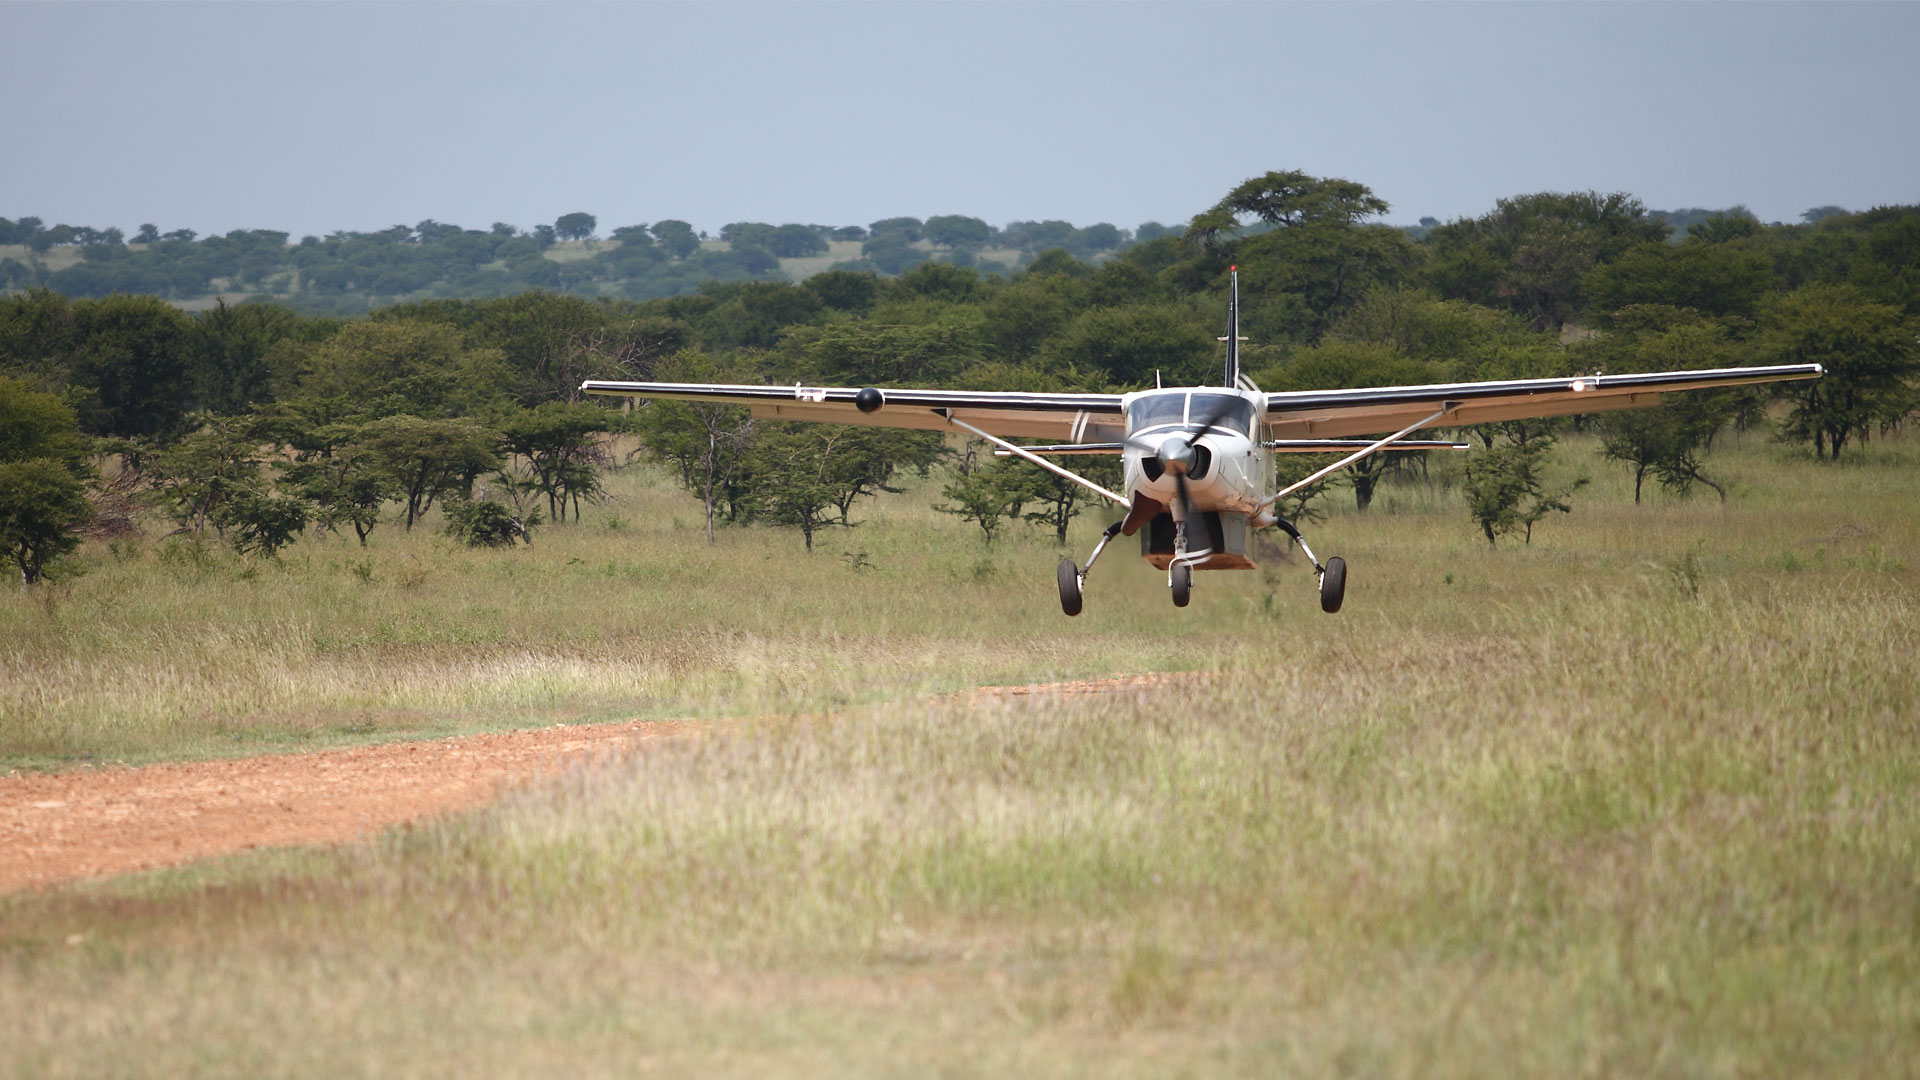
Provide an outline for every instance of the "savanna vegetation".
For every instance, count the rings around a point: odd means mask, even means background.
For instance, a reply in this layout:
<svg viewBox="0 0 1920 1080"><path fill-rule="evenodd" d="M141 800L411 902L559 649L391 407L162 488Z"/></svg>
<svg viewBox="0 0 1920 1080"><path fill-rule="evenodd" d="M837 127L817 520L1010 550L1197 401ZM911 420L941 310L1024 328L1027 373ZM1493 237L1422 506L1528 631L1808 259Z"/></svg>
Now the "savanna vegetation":
<svg viewBox="0 0 1920 1080"><path fill-rule="evenodd" d="M1700 217L1682 238L1628 196L1537 193L1415 232L1370 224L1386 207L1360 184L1278 172L1243 184L1186 226L1093 261L1053 249L1006 276L936 258L904 269L706 283L692 293L641 301L556 293L415 300L349 319L254 302L187 313L155 296L74 297L37 287L0 300L0 557L25 583L0 595L0 754L16 769L222 755L596 718L709 718L704 734L516 794L491 810L335 851L254 853L191 868L0 900L0 1072L36 1075L511 1073L896 1074L1899 1075L1915 1060L1920 652L1914 255L1920 212L1898 207L1768 227L1736 213ZM1175 613L1159 574L1116 551L1090 582L1086 616L1061 617L1047 572L1061 548L1084 553L1100 525L1030 473L922 435L755 423L737 411L657 404L627 412L575 397L585 375L1107 390L1215 378L1226 266L1242 270L1248 367L1266 389L1814 361L1830 375L1769 394L1692 395L1644 412L1471 430L1472 454L1389 459L1287 507L1355 568L1345 611L1321 615L1303 558L1275 547L1255 574L1201 574L1194 608ZM1172 676L1120 694L972 699L970 687L1124 674Z"/></svg>
<svg viewBox="0 0 1920 1080"><path fill-rule="evenodd" d="M182 870L0 899L0 1073L34 1076L533 1073L872 1074L1217 1074L1900 1075L1914 1056L1916 914L1920 520L1910 485L1920 443L1898 433L1833 466L1754 431L1725 434L1715 456L1730 501L1633 490L1595 435L1572 433L1553 449L1552 475L1593 474L1576 512L1526 546L1488 548L1442 483L1386 479L1368 512L1331 501L1315 538L1356 568L1346 610L1321 615L1303 558L1273 553L1258 573L1201 575L1195 606L1175 616L1160 575L1135 559L1104 561L1082 619L1063 619L1051 591L1052 531L1014 527L987 549L972 525L934 511L938 474L875 502L866 522L802 558L797 537L727 528L707 547L702 510L665 468L641 465L612 474L609 500L508 554L421 530L301 541L271 561L149 537L80 551L87 573L0 598L7 744L16 764L226 754L561 720L639 717L748 717L510 797L493 809L342 850L252 853ZM1148 672L1198 673L1113 695L971 699L969 686Z"/></svg>
<svg viewBox="0 0 1920 1080"><path fill-rule="evenodd" d="M253 302L188 314L151 294L77 298L39 287L0 300L0 396L43 418L68 409L97 462L64 450L10 450L3 501L47 508L40 521L11 518L0 554L34 580L88 515L75 493L93 485L95 530L125 529L141 512L157 512L191 535L270 557L304 533L352 533L363 546L386 521L410 532L427 516L472 544L516 546L600 496L613 435L631 434L701 499L708 530L741 523L796 527L809 550L822 530L853 525L864 502L942 461L945 450L929 436L754 424L742 411L656 403L627 414L578 400L577 383L588 375L999 388L1121 389L1209 380L1217 368L1221 295L1228 266L1242 270L1248 371L1274 390L1788 362L1822 362L1827 378L1774 391L1693 394L1662 409L1599 419L1486 426L1461 489L1466 510L1486 541L1531 540L1540 522L1570 508L1586 477L1548 484L1544 465L1554 440L1573 429L1601 434L1609 461L1632 472L1637 496L1650 484L1726 494L1709 454L1725 430L1753 428L1773 408L1781 436L1829 459L1904 424L1920 402L1915 271L1920 212L1896 206L1858 214L1810 212L1807 226L1764 226L1741 212L1699 217L1677 243L1667 222L1625 195L1539 193L1505 200L1484 216L1409 231L1370 223L1388 208L1362 184L1289 172L1249 179L1179 231L1100 232L1097 243L1058 223L1016 223L998 231L954 215L874 222L868 237L901 236L949 253L1010 237L1124 251L1091 263L1055 246L1009 277L987 274L949 258L919 262L895 276L843 268L792 281L709 281L693 293L640 302L537 291L490 299L423 299L343 320ZM1001 519L1052 526L1059 539L1083 502L1027 468L984 466L965 453L943 504L997 538ZM1390 454L1344 480L1364 510L1384 476L1424 466ZM722 242L814 250L787 228L736 223ZM567 214L548 230L556 239L592 236L592 215ZM657 222L647 237L692 237ZM386 246L431 244L396 232ZM51 231L12 223L39 244ZM1313 492L1292 511L1314 514Z"/></svg>

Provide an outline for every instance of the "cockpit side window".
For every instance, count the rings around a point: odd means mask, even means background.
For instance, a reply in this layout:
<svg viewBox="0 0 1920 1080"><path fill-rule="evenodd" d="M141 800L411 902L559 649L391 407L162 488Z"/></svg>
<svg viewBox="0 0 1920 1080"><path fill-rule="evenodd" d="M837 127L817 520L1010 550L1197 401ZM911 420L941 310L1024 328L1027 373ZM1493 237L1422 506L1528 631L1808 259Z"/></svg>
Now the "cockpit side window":
<svg viewBox="0 0 1920 1080"><path fill-rule="evenodd" d="M1133 400L1127 410L1128 432L1137 432L1153 427L1184 422L1187 394L1183 392L1147 395Z"/></svg>
<svg viewBox="0 0 1920 1080"><path fill-rule="evenodd" d="M1232 430L1241 435L1249 435L1254 419L1254 407L1251 401L1237 395L1209 394L1194 394L1190 409L1189 422L1197 425L1218 413L1219 417L1215 422L1215 426Z"/></svg>

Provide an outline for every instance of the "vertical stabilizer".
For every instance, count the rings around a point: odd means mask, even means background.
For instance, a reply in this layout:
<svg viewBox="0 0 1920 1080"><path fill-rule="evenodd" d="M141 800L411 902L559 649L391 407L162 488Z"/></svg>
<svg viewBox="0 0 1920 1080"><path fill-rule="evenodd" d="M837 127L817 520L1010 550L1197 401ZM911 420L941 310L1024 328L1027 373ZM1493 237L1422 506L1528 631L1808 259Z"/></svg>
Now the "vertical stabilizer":
<svg viewBox="0 0 1920 1080"><path fill-rule="evenodd" d="M1242 339L1238 332L1238 299L1237 266L1231 266L1230 271L1230 293L1227 334L1225 338L1226 346L1225 377L1223 385L1229 387L1238 387L1240 378L1239 344Z"/></svg>

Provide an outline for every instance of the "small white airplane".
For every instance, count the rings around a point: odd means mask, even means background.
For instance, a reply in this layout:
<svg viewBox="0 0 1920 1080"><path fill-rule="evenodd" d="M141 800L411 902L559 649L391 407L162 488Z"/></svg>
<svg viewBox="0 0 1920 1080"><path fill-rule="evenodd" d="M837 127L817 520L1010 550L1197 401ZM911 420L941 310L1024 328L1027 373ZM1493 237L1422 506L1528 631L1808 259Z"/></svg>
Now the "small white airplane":
<svg viewBox="0 0 1920 1080"><path fill-rule="evenodd" d="M1254 569L1252 533L1277 526L1299 544L1318 575L1322 610L1337 613L1345 596L1346 564L1339 556L1320 564L1295 526L1274 512L1280 499L1385 449L1469 449L1462 443L1406 440L1418 430L1654 406L1664 393L1821 377L1818 364L1273 393L1262 392L1239 371L1237 268L1231 274L1224 385L1154 389L1122 394L961 391L904 388L776 386L588 380L580 388L586 394L735 404L767 419L968 432L993 444L998 455L1019 457L1089 489L1127 511L1102 536L1084 567L1064 558L1056 575L1064 613L1078 615L1087 574L1112 538L1141 532L1142 557L1166 574L1175 606L1189 604L1192 571ZM1114 492L1047 459L1080 454L1122 455L1125 494ZM1272 454L1348 452L1341 459L1284 488L1277 488ZM1047 445L1015 445L1012 438L1064 439Z"/></svg>

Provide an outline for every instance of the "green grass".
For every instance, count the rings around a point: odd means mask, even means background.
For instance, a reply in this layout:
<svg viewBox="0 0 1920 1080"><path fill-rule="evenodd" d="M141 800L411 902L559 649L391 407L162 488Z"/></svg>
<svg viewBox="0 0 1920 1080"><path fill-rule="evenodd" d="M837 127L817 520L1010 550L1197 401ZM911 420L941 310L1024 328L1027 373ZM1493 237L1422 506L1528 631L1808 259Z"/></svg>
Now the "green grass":
<svg viewBox="0 0 1920 1080"><path fill-rule="evenodd" d="M787 533L737 531L707 552L690 501L633 473L620 481L622 529L547 530L530 551L468 555L423 537L377 534L369 582L346 565L358 551L311 543L282 569L163 567L156 556L99 564L50 607L19 600L4 623L9 695L31 670L62 670L64 719L33 736L76 748L144 680L176 702L97 744L127 753L213 752L220 740L191 717L218 714L225 733L323 731L356 708L418 709L413 722L498 725L532 713L752 713L763 718L526 790L487 810L340 850L254 853L190 868L0 900L0 1073L36 1076L338 1074L1632 1076L1912 1075L1920 1055L1920 613L1913 440L1875 443L1860 463L1821 467L1755 437L1715 455L1736 497L1631 505L1620 479L1575 443L1563 464L1597 478L1527 546L1487 550L1454 497L1396 486L1394 514L1336 513L1308 536L1355 567L1346 612L1324 617L1299 562L1199 578L1193 607L1176 613L1158 576L1135 560L1102 562L1079 620L1057 614L1047 542L1023 537L987 559L957 522L925 511L926 489L876 506L872 522L805 557ZM1183 668L1209 675L1097 698L929 699L927 691L988 682ZM186 670L195 649L229 658L222 678ZM7 745L28 758L49 750L8 728Z"/></svg>

